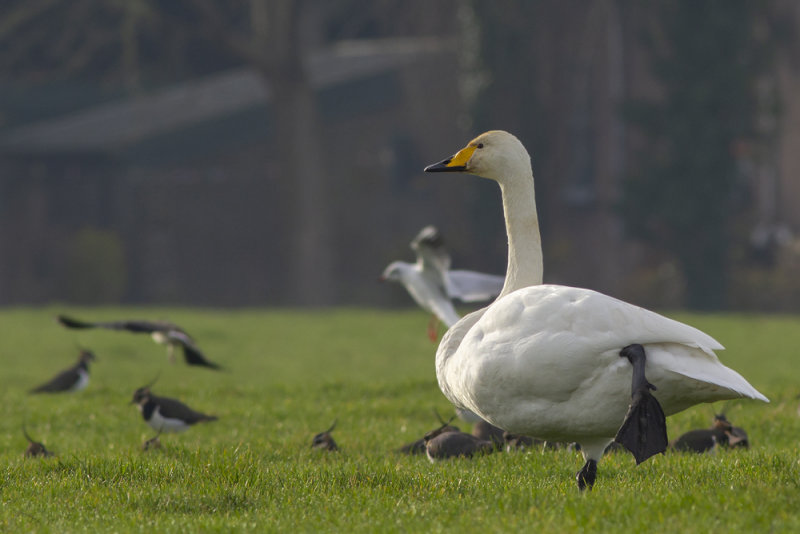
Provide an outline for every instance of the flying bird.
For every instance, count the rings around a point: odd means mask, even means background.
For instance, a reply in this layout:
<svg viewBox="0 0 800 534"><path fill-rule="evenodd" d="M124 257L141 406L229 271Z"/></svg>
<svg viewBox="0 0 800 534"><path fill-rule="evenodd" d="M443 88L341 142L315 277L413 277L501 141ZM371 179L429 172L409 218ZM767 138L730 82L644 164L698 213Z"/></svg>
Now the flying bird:
<svg viewBox="0 0 800 534"><path fill-rule="evenodd" d="M418 260L414 263L395 261L387 266L380 277L380 281L392 281L402 284L413 299L420 307L433 315L428 326L428 334L433 342L437 339L437 320L443 322L448 328L457 322L460 318L453 305L453 298L466 302L473 302L490 300L498 295L503 286L504 280L502 276L480 273L472 271L450 269L451 259L444 247L444 241L439 231L433 226L426 226L415 236L410 245Z"/></svg>
<svg viewBox="0 0 800 534"><path fill-rule="evenodd" d="M81 349L77 363L73 366L60 372L50 380L30 390L29 393L48 393L75 392L83 390L87 387L89 380L89 362L96 360L94 354L90 351Z"/></svg>
<svg viewBox="0 0 800 534"><path fill-rule="evenodd" d="M205 367L210 369L219 370L221 366L208 360L196 345L193 339L180 327L167 321L127 320L104 322L87 322L68 317L60 314L56 320L65 327L72 329L82 329L99 328L149 334L156 343L166 345L170 362L175 362L174 351L178 346L182 349L185 362L189 365Z"/></svg>
<svg viewBox="0 0 800 534"><path fill-rule="evenodd" d="M716 340L695 328L591 290L565 286L542 284L543 260L530 156L518 138L504 131L489 131L475 138L453 156L425 168L425 172L464 172L496 181L500 185L508 242L508 266L503 291L492 304L461 319L446 332L436 352L436 373L441 390L455 406L468 409L502 430L550 441L577 442L586 461L575 477L580 490L591 488L596 480L597 464L610 442L617 440L633 453L637 464L667 448L666 417L698 403L743 397L769 401L740 375L721 363L714 351L724 348Z"/></svg>

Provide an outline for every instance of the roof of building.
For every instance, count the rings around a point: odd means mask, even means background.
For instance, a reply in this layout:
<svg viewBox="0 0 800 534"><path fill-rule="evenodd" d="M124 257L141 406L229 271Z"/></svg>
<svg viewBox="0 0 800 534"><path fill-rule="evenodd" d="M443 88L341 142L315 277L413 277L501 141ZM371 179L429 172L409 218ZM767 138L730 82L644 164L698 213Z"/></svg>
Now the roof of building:
<svg viewBox="0 0 800 534"><path fill-rule="evenodd" d="M142 95L79 110L66 115L17 127L0 136L0 150L7 152L91 152L120 150L150 138L268 104L270 96L269 86L255 69L240 68L200 79L180 83ZM450 49L450 42L437 39L414 39L346 41L309 55L306 65L312 86L319 90L393 70L424 57Z"/></svg>

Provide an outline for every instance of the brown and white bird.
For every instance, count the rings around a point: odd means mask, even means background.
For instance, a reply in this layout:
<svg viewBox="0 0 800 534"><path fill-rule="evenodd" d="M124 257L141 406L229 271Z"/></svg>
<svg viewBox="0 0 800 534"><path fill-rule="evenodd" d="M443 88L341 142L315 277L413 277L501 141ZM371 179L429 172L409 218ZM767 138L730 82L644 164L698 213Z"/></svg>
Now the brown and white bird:
<svg viewBox="0 0 800 534"><path fill-rule="evenodd" d="M191 336L178 326L172 323L165 321L131 320L89 322L79 320L59 314L57 321L66 328L75 329L83 329L100 328L119 331L127 331L133 333L148 333L157 344L166 345L170 362L175 362L174 352L179 346L183 352L185 362L189 365L205 367L210 369L219 370L221 366L208 360L196 345Z"/></svg>
<svg viewBox="0 0 800 534"><path fill-rule="evenodd" d="M722 413L714 416L712 428L691 430L683 434L669 445L673 450L680 451L701 453L706 452L713 452L717 446L749 448L748 434L742 428L733 426Z"/></svg>
<svg viewBox="0 0 800 534"><path fill-rule="evenodd" d="M53 453L47 449L43 443L36 441L28 435L24 424L22 428L23 433L29 444L24 453L25 457L48 457L53 456Z"/></svg>
<svg viewBox="0 0 800 534"><path fill-rule="evenodd" d="M460 432L460 428L457 427L450 424L455 417L451 417L448 421L444 421L443 419L435 409L434 414L440 423L440 426L435 429L428 432L421 438L412 442L402 446L396 451L406 454L413 455L426 453L426 438L429 440L442 433L449 432Z"/></svg>
<svg viewBox="0 0 800 534"><path fill-rule="evenodd" d="M481 439L467 433L458 431L448 431L446 432L441 432L435 435L427 434L425 438L426 455L431 462L434 462L450 458L459 457L471 458L473 456L479 454L487 454L499 450L493 441Z"/></svg>
<svg viewBox="0 0 800 534"><path fill-rule="evenodd" d="M735 426L727 419L725 415L721 413L714 416L714 421L711 428L721 428L726 434L727 439L722 441L721 445L733 448L749 448L749 438L747 433L743 428Z"/></svg>
<svg viewBox="0 0 800 534"><path fill-rule="evenodd" d="M48 381L30 390L29 393L51 393L74 392L80 391L86 388L89 382L89 362L96 360L94 354L90 351L81 349L77 363L73 366L60 372Z"/></svg>
<svg viewBox="0 0 800 534"><path fill-rule="evenodd" d="M331 433L335 429L337 421L334 421L330 428L315 435L312 439L311 448L320 450L333 451L339 450L338 446Z"/></svg>

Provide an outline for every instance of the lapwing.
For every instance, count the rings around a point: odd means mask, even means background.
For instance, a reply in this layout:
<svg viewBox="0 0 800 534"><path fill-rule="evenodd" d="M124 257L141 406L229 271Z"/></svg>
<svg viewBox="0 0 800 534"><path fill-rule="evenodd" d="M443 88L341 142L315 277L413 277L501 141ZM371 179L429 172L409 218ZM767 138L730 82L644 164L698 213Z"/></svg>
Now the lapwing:
<svg viewBox="0 0 800 534"><path fill-rule="evenodd" d="M749 446L747 434L744 430L731 424L723 414L717 414L714 418L711 428L691 430L683 434L670 444L672 450L702 453L707 452L713 452L717 446L746 448Z"/></svg>
<svg viewBox="0 0 800 534"><path fill-rule="evenodd" d="M47 449L43 443L36 441L30 437L26 430L24 424L22 428L23 433L29 444L24 453L25 457L48 457L53 456L53 453Z"/></svg>
<svg viewBox="0 0 800 534"><path fill-rule="evenodd" d="M199 366L217 370L222 369L219 365L208 360L196 345L193 339L180 327L167 321L125 320L105 322L87 322L68 317L60 314L56 320L66 328L77 329L102 328L113 330L122 330L134 333L148 333L156 343L166 345L170 362L175 362L174 352L177 346L182 349L185 361L188 365Z"/></svg>
<svg viewBox="0 0 800 534"><path fill-rule="evenodd" d="M460 432L460 428L449 424L453 421L454 417L445 422L435 409L434 413L439 420L441 425L435 429L428 432L424 435L430 439L442 433L451 432ZM422 454L426 454L426 441L424 437L403 446L396 450L398 452L411 455Z"/></svg>
<svg viewBox="0 0 800 534"><path fill-rule="evenodd" d="M336 426L337 421L334 421L330 428L323 432L316 434L312 439L311 448L316 449L330 451L338 451L339 449L337 444L331 434Z"/></svg>
<svg viewBox="0 0 800 534"><path fill-rule="evenodd" d="M440 232L433 226L426 226L415 237L410 245L417 257L416 263L397 261L390 263L384 270L379 279L383 281L391 281L401 283L415 302L422 308L432 314L428 327L428 335L433 342L438 338L436 329L438 320L443 322L448 328L457 322L460 318L453 305L453 299L469 302L486 301L494 298L501 292L505 277L464 270L450 270L451 259L444 246L444 241Z"/></svg>
<svg viewBox="0 0 800 534"><path fill-rule="evenodd" d="M743 428L732 425L725 415L721 413L714 416L714 420L712 428L719 428L724 431L727 439L721 441L720 444L724 446L734 447L749 448L749 438L747 433Z"/></svg>
<svg viewBox="0 0 800 534"><path fill-rule="evenodd" d="M89 362L96 359L94 355L91 351L81 349L77 363L73 366L60 372L47 382L28 391L31 393L51 393L70 392L81 391L87 387L89 380Z"/></svg>
<svg viewBox="0 0 800 534"><path fill-rule="evenodd" d="M683 434L673 441L670 446L673 450L685 452L694 452L698 453L713 452L718 444L718 435L725 435L719 431L719 433L712 429L698 429L691 430Z"/></svg>
<svg viewBox="0 0 800 534"><path fill-rule="evenodd" d="M478 438L470 434L458 431L456 432L441 432L434 435L430 433L425 435L425 440L426 452L428 459L432 462L455 457L463 457L470 458L474 455L479 454L487 454L498 450L494 442Z"/></svg>
<svg viewBox="0 0 800 534"><path fill-rule="evenodd" d="M195 411L176 399L153 395L149 385L138 388L134 393L130 404L136 404L146 423L159 433L144 444L145 449L158 446L158 438L161 433L172 433L183 432L196 423L216 421L217 416L209 415Z"/></svg>

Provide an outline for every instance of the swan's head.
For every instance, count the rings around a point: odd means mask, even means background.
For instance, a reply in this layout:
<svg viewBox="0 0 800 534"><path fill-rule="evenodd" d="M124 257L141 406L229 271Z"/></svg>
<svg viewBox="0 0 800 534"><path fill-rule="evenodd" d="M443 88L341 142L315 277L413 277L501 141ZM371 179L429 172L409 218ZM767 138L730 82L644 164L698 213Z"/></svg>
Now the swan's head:
<svg viewBox="0 0 800 534"><path fill-rule="evenodd" d="M492 130L479 135L454 155L438 163L425 167L424 172L464 172L495 180L501 183L519 176L531 176L530 158L528 152L519 140L513 135L507 132L499 130Z"/></svg>

